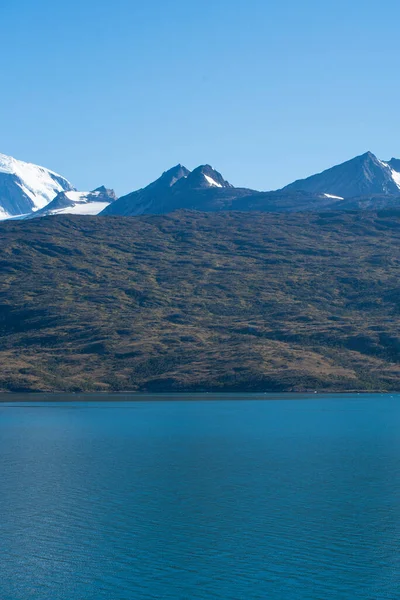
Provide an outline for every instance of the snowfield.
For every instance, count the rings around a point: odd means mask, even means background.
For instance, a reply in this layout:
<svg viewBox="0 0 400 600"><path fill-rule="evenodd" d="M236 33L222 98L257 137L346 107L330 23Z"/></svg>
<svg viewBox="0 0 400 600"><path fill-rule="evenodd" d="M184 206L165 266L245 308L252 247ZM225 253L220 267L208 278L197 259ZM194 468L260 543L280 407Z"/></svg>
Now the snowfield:
<svg viewBox="0 0 400 600"><path fill-rule="evenodd" d="M69 214L82 215L97 215L111 203L103 202L81 202L67 207L53 210L48 212L49 215Z"/></svg>
<svg viewBox="0 0 400 600"><path fill-rule="evenodd" d="M340 200L344 200L344 198L343 197L330 194L324 193L324 196L327 198L335 199Z"/></svg>
<svg viewBox="0 0 400 600"><path fill-rule="evenodd" d="M13 193L13 198L20 188L22 201L28 202L32 206L27 206L27 210L30 209L34 211L41 209L54 199L57 194L62 191L74 190L75 189L70 182L57 173L43 167L30 163L25 162L0 153L0 190L5 199L12 203L10 188L14 188ZM0 205L0 209L12 216L16 216L18 211L11 212ZM2 179L4 183L4 192L2 189Z"/></svg>
<svg viewBox="0 0 400 600"><path fill-rule="evenodd" d="M214 179L209 176L205 174L203 174L206 180L210 185L210 186L215 187L222 188L223 186L219 183L217 183Z"/></svg>

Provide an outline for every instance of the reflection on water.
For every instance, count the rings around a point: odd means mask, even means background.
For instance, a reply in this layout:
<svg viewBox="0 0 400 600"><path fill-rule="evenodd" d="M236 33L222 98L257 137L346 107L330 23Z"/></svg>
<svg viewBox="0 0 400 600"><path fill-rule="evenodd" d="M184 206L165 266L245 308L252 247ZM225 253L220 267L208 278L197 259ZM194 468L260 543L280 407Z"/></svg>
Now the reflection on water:
<svg viewBox="0 0 400 600"><path fill-rule="evenodd" d="M330 396L262 402L258 396L221 401L207 394L205 403L198 395L191 401L175 401L171 396L160 402L93 402L43 403L23 403L24 397L0 405L0 600L130 600L155 598L170 599L292 599L329 600L399 598L400 579L400 396Z"/></svg>

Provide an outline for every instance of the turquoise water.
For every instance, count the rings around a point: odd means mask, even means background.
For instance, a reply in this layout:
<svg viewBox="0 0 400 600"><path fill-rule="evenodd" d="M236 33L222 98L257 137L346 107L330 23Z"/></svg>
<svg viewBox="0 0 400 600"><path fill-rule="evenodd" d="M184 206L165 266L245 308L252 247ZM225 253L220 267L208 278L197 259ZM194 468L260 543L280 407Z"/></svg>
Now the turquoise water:
<svg viewBox="0 0 400 600"><path fill-rule="evenodd" d="M189 397L176 401L171 395L161 401L109 402L86 402L75 396L75 402L50 403L39 397L34 403L25 403L23 395L0 405L0 600L45 600L238 599L371 600L400 598L400 396L256 396L227 396L224 401L209 395Z"/></svg>

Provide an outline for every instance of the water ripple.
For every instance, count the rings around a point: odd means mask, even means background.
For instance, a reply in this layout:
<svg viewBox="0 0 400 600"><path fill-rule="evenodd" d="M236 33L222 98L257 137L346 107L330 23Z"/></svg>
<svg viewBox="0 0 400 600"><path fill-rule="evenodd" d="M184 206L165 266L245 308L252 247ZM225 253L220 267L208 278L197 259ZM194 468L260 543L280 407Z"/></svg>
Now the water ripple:
<svg viewBox="0 0 400 600"><path fill-rule="evenodd" d="M20 404L0 406L0 529L0 600L139 600L143 599L316 600L395 600L400 595L400 397L369 396L288 401L279 402L223 401L107 403Z"/></svg>

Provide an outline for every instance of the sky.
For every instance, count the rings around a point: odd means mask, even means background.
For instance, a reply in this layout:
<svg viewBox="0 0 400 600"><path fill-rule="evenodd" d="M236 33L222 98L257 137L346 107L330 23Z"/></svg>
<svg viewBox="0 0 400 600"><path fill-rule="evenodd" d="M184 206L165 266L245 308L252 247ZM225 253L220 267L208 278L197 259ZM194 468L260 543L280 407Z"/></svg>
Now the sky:
<svg viewBox="0 0 400 600"><path fill-rule="evenodd" d="M384 5L366 0L246 0L186 0L67 0L14 0L0 3L0 25L2 54L0 76L0 152L48 167L68 178L80 190L89 190L105 184L121 195L148 184L166 170L180 162L190 169L208 162L233 184L263 190L276 189L296 179L307 176L370 150L384 160L400 155L400 122L397 113L400 102L400 78L398 74L398 39L400 7L398 0L387 0Z"/></svg>

